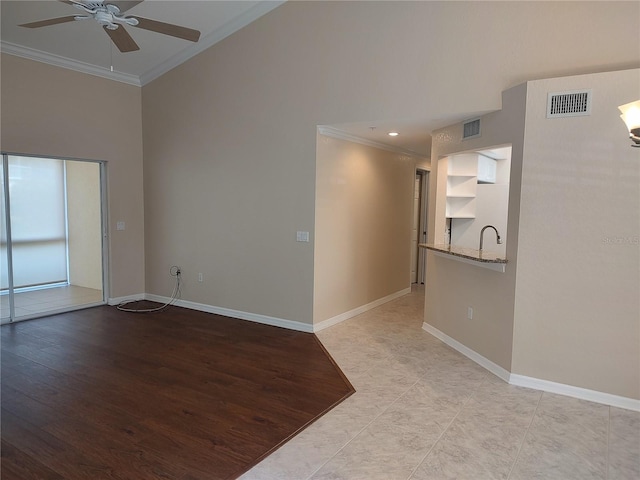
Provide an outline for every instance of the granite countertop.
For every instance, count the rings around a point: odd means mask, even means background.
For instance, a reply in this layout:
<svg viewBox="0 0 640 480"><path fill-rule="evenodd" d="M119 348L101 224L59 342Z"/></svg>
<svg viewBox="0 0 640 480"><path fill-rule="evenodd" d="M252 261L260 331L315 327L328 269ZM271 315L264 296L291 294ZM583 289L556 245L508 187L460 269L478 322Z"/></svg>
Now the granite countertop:
<svg viewBox="0 0 640 480"><path fill-rule="evenodd" d="M491 263L506 264L507 260L501 255L486 251L480 251L475 249L452 246L453 245L437 244L419 244L419 246L430 250L479 262L486 263Z"/></svg>

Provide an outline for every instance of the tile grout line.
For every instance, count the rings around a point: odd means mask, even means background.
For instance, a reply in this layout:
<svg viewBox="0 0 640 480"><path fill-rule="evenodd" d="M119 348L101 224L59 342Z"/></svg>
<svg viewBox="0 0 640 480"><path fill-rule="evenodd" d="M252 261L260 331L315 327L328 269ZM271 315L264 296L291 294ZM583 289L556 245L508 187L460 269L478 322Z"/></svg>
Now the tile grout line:
<svg viewBox="0 0 640 480"><path fill-rule="evenodd" d="M418 463L413 469L407 478L407 480L410 480L411 478L437 445L453 423L459 415L464 409L477 392L482 384L487 381L487 376L485 373L485 377L483 381L479 383L475 390L469 395L451 420L443 430L431 447Z"/></svg>
<svg viewBox="0 0 640 480"><path fill-rule="evenodd" d="M541 392L539 398L528 426L527 427L524 435L521 441L515 458L507 476L507 480L509 480L514 470L517 463L523 447L526 439L528 435L534 420L537 414L540 403L545 392Z"/></svg>
<svg viewBox="0 0 640 480"><path fill-rule="evenodd" d="M306 478L306 480L311 480L316 473L317 473L327 464L334 458L346 447L356 438L363 432L375 421L389 409L393 405L401 398L412 388L419 382L419 378L403 392L392 402L369 422L360 430L349 440L343 445L331 456Z"/></svg>

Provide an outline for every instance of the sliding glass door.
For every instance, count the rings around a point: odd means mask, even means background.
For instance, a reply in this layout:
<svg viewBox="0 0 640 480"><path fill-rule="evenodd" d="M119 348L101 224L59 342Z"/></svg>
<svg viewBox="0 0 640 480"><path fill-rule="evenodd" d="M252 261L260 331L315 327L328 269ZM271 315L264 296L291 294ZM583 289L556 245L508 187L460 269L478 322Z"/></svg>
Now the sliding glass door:
<svg viewBox="0 0 640 480"><path fill-rule="evenodd" d="M104 291L105 277L103 211L103 164L96 162L2 154L2 205L0 294L3 322L25 319L104 303L106 297Z"/></svg>
<svg viewBox="0 0 640 480"><path fill-rule="evenodd" d="M8 231L9 226L7 212L9 196L8 189L9 182L8 178L5 174L7 169L7 160L5 155L2 155L2 161L0 167L0 269L0 323L5 323L11 321L14 312L13 297L8 294L12 291L12 277L8 273L12 270L11 263L11 257L9 254L10 245L8 241L9 236Z"/></svg>

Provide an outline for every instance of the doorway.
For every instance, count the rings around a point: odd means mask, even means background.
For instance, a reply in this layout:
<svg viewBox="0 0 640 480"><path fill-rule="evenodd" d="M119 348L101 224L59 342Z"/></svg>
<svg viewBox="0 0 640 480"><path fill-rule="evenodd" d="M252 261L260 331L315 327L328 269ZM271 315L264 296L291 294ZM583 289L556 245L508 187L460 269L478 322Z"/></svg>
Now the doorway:
<svg viewBox="0 0 640 480"><path fill-rule="evenodd" d="M105 212L104 163L100 162L20 155L3 153L2 158L0 190L0 322L6 323L103 304L106 298Z"/></svg>
<svg viewBox="0 0 640 480"><path fill-rule="evenodd" d="M426 259L425 250L418 245L427 242L428 194L429 171L417 169L415 177L414 190L414 200L411 255L411 271L410 273L411 283L424 284L426 273Z"/></svg>

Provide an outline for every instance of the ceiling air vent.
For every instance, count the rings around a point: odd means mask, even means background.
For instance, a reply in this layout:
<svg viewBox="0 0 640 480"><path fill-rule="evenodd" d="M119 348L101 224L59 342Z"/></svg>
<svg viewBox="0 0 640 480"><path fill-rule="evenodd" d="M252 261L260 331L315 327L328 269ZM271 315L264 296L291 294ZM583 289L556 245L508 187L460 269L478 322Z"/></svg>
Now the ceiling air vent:
<svg viewBox="0 0 640 480"><path fill-rule="evenodd" d="M547 118L582 116L590 115L591 107L591 90L583 90L579 91L574 91L558 93L549 93L547 104Z"/></svg>
<svg viewBox="0 0 640 480"><path fill-rule="evenodd" d="M481 136L480 135L480 119L474 119L476 120L469 121L463 124L463 139L467 139Z"/></svg>

